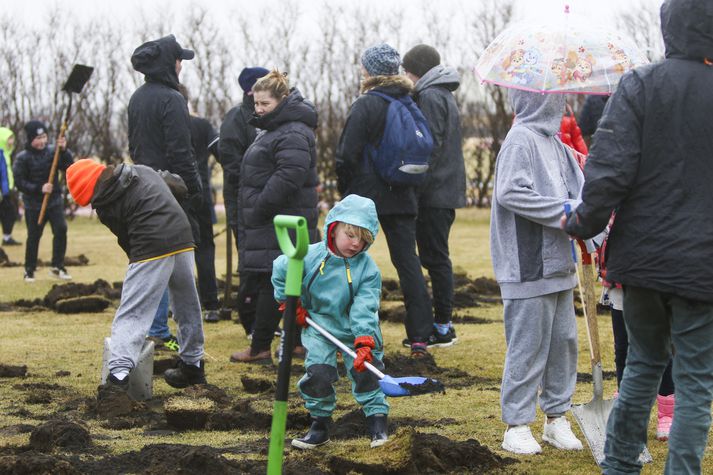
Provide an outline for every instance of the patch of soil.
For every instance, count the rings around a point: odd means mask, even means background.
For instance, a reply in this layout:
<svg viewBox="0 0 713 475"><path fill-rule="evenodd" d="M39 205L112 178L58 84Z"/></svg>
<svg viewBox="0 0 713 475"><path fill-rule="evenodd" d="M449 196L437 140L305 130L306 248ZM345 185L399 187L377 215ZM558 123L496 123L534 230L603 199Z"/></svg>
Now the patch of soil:
<svg viewBox="0 0 713 475"><path fill-rule="evenodd" d="M67 377L71 375L71 372L66 370L60 370L55 373L56 378L57 377Z"/></svg>
<svg viewBox="0 0 713 475"><path fill-rule="evenodd" d="M73 465L62 457L57 457L32 451L28 451L21 454L9 456L0 457L0 473L18 475L32 475L41 474L64 475L79 475L81 472L74 468Z"/></svg>
<svg viewBox="0 0 713 475"><path fill-rule="evenodd" d="M29 404L48 404L52 402L52 394L48 391L43 390L39 390L31 393L25 398L25 402Z"/></svg>
<svg viewBox="0 0 713 475"><path fill-rule="evenodd" d="M495 323L498 321L485 318L475 316L467 314L462 314L454 313L452 316L452 322L460 324L486 324Z"/></svg>
<svg viewBox="0 0 713 475"><path fill-rule="evenodd" d="M472 292L467 288L461 288L454 290L453 299L453 308L460 308L479 307L481 306L478 300L478 295Z"/></svg>
<svg viewBox="0 0 713 475"><path fill-rule="evenodd" d="M593 379L591 373L584 373L578 372L576 381L579 383L591 383ZM602 374L603 380L616 380L616 371L603 371Z"/></svg>
<svg viewBox="0 0 713 475"><path fill-rule="evenodd" d="M232 400L222 388L209 384L202 384L200 385L195 385L185 388L183 392L185 396L196 399L201 398L205 398L214 402L219 406L223 407L231 404Z"/></svg>
<svg viewBox="0 0 713 475"><path fill-rule="evenodd" d="M388 321L398 323L404 323L406 318L406 310L404 305L398 305L400 306L384 307L379 308L379 321Z"/></svg>
<svg viewBox="0 0 713 475"><path fill-rule="evenodd" d="M12 385L13 389L26 391L41 390L52 391L63 390L67 388L55 383L37 382L35 383L23 383Z"/></svg>
<svg viewBox="0 0 713 475"><path fill-rule="evenodd" d="M35 427L35 426L27 424L17 424L13 425L7 426L0 429L0 435L9 436L27 433L31 432Z"/></svg>
<svg viewBox="0 0 713 475"><path fill-rule="evenodd" d="M222 410L212 413L208 418L206 429L211 430L222 431L240 429L250 429L270 432L272 421L272 414L264 413L256 411L251 407L249 399L239 400L232 408L226 410ZM286 425L287 429L300 429L308 427L311 422L309 414L300 403L299 406L289 406L288 411Z"/></svg>
<svg viewBox="0 0 713 475"><path fill-rule="evenodd" d="M412 358L408 355L397 353L390 353L384 357L383 361L386 368L385 373L393 377L421 376L433 379L444 385L446 390L450 388L454 389L467 387L475 385L500 385L499 379L481 377L472 375L462 370L455 368L442 368L437 365L433 355L430 353L421 358Z"/></svg>
<svg viewBox="0 0 713 475"><path fill-rule="evenodd" d="M131 414L133 412L135 403L126 392L114 387L106 385L102 385L98 387L98 392L96 402L96 412L99 417L110 419Z"/></svg>
<svg viewBox="0 0 713 475"><path fill-rule="evenodd" d="M17 366L0 364L0 377L6 378L25 377L27 373L27 365Z"/></svg>
<svg viewBox="0 0 713 475"><path fill-rule="evenodd" d="M254 378L249 376L243 375L241 378L241 382L246 392L253 394L266 392L270 391L274 391L276 387L275 381L261 378Z"/></svg>
<svg viewBox="0 0 713 475"><path fill-rule="evenodd" d="M361 409L354 409L335 420L330 427L329 434L331 439L342 440L369 437L369 434L365 415ZM400 428L427 425L431 427L435 426L440 427L447 425L451 425L456 423L455 419L446 418L435 421L402 417L389 417L388 422L388 433L393 434Z"/></svg>
<svg viewBox="0 0 713 475"><path fill-rule="evenodd" d="M110 300L104 297L95 295L89 295L91 296L68 298L57 301L55 305L55 310L59 313L69 314L80 313L96 313L104 311L111 304Z"/></svg>
<svg viewBox="0 0 713 475"><path fill-rule="evenodd" d="M197 430L201 429L206 425L209 415L212 414L216 407L216 403L208 398L202 397L195 398L183 396L179 396L169 398L164 405L167 424L171 427L180 430Z"/></svg>
<svg viewBox="0 0 713 475"><path fill-rule="evenodd" d="M111 300L114 294L112 286L106 281L102 279L98 279L92 284L77 283L73 282L53 285L49 292L45 296L45 305L50 308L56 308L57 301L73 298L91 296L101 296Z"/></svg>
<svg viewBox="0 0 713 475"><path fill-rule="evenodd" d="M77 450L85 449L91 446L92 442L89 432L86 428L74 422L59 420L51 420L33 429L30 436L30 447L40 452L48 452L59 446L64 449Z"/></svg>
<svg viewBox="0 0 713 475"><path fill-rule="evenodd" d="M445 393L445 388L442 382L427 378L422 383L418 384L413 384L405 382L399 383L399 386L407 391L409 395L413 396L431 393Z"/></svg>
<svg viewBox="0 0 713 475"><path fill-rule="evenodd" d="M158 376L163 375L166 370L176 367L180 358L177 354L174 353L169 355L168 357L160 357L161 353L155 353L153 363L153 375ZM161 346L156 349L161 349Z"/></svg>

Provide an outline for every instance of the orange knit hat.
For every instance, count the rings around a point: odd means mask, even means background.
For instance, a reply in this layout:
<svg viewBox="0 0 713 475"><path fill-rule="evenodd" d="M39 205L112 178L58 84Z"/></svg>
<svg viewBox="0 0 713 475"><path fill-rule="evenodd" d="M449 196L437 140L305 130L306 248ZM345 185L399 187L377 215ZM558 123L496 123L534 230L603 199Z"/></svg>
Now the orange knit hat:
<svg viewBox="0 0 713 475"><path fill-rule="evenodd" d="M69 190L76 203L82 206L87 206L93 195L95 186L99 176L106 167L105 165L97 163L90 159L81 159L70 166L66 171L66 179Z"/></svg>

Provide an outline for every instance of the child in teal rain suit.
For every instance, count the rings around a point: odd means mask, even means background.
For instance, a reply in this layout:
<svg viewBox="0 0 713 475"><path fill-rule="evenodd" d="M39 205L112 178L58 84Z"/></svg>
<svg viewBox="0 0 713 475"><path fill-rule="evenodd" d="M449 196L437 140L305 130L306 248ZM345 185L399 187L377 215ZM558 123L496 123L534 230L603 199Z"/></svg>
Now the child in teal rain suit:
<svg viewBox="0 0 713 475"><path fill-rule="evenodd" d="M348 195L329 212L325 222L324 241L310 245L305 258L300 307L297 312L297 324L305 327L302 332L302 343L307 351L305 362L306 373L298 383L299 391L312 418L312 424L306 436L292 441L292 446L302 449L310 449L329 442L328 426L337 403L333 384L338 380L336 347L313 328L305 326L304 319L307 315L346 345L354 347L358 358L352 359L347 353L342 355L355 399L363 408L371 436L371 448L383 445L387 440L387 417L389 406L375 376L363 366L367 360L382 370L383 343L378 316L381 288L381 277L379 269L366 251L378 232L378 220L374 201L357 195ZM288 259L283 254L274 261L272 278L276 300L283 302L286 298L284 291Z"/></svg>

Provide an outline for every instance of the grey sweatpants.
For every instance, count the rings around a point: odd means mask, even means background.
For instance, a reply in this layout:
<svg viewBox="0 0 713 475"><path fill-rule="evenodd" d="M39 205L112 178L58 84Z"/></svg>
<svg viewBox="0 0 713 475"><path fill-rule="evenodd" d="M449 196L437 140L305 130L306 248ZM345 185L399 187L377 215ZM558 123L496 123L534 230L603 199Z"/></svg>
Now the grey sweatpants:
<svg viewBox="0 0 713 475"><path fill-rule="evenodd" d="M190 364L197 364L203 358L204 342L200 305L193 272L194 260L193 250L154 260L129 264L123 285L120 305L113 320L110 346L111 354L108 365L109 371L113 373L123 369L129 371L135 367L146 336L150 328L166 286L168 285L170 304L178 329L177 336L180 349L179 355L184 362Z"/></svg>
<svg viewBox="0 0 713 475"><path fill-rule="evenodd" d="M577 335L573 301L573 290L568 290L526 299L504 299L504 318L507 349L501 389L501 402L502 420L509 425L531 424L535 419L537 396L540 388L539 404L544 414L559 415L570 409L572 396L575 388L577 363Z"/></svg>

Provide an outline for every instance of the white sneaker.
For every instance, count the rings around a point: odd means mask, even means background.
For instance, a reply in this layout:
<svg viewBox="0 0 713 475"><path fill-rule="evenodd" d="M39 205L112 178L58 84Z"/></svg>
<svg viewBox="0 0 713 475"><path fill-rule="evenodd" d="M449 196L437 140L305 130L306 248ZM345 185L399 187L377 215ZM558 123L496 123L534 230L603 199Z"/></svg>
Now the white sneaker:
<svg viewBox="0 0 713 475"><path fill-rule="evenodd" d="M67 269L54 267L50 269L50 275L61 280L72 280L72 278L70 274L65 270Z"/></svg>
<svg viewBox="0 0 713 475"><path fill-rule="evenodd" d="M555 447L564 450L583 450L583 445L579 439L574 434L567 419L563 416L561 416L548 423L546 417L542 439Z"/></svg>
<svg viewBox="0 0 713 475"><path fill-rule="evenodd" d="M502 448L505 450L518 454L528 455L540 453L543 450L533 436L530 429L527 425L520 425L509 428L505 433Z"/></svg>

